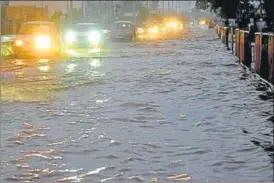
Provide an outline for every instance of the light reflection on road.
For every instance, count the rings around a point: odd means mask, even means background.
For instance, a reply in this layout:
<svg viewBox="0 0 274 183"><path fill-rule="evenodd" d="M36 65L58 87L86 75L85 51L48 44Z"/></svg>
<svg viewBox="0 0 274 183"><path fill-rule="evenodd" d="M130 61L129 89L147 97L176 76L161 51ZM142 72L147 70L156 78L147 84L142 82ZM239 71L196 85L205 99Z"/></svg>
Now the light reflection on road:
<svg viewBox="0 0 274 183"><path fill-rule="evenodd" d="M50 101L56 99L58 92L56 92L67 88L74 87L88 83L92 82L92 80L100 79L104 74L97 70L101 65L100 59L96 58L88 58L84 61L80 61L76 58L72 59L62 62L58 62L53 60L45 59L18 59L12 60L8 63L4 63L4 65L7 64L6 69L8 70L4 70L3 75L1 93L2 91L2 102L10 102L19 101L23 102L46 101Z"/></svg>

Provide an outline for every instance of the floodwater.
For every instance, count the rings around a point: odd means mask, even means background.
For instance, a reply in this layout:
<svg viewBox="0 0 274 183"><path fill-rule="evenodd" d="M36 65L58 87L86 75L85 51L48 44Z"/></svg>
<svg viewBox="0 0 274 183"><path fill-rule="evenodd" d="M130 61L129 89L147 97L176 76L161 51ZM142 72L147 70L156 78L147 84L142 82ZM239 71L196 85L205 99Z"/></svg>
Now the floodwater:
<svg viewBox="0 0 274 183"><path fill-rule="evenodd" d="M189 181L197 180L206 181L272 181L273 177L273 101L268 96L262 84L238 64L234 58L217 37L213 29L193 29L188 38L181 40L158 41L160 42L113 43L100 58L90 57L59 60L5 60L2 65L2 122L1 126L2 182L113 182L163 182L168 180Z"/></svg>

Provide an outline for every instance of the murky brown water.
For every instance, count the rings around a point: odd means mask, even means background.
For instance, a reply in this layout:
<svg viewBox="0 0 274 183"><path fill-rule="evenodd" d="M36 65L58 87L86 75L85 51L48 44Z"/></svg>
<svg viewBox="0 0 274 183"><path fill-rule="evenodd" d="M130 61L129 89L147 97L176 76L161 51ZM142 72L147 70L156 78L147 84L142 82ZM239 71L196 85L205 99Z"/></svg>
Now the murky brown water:
<svg viewBox="0 0 274 183"><path fill-rule="evenodd" d="M273 127L272 101L266 97L265 91L260 91L258 81L240 67L212 30L194 30L188 39L153 43L114 43L101 58L78 58L56 61L44 60L11 60L3 62L2 97L2 147L2 182L18 181L23 182L109 182L113 181L126 182L146 181L161 182L169 180L189 181L193 180L212 181L271 181L273 177L272 151Z"/></svg>

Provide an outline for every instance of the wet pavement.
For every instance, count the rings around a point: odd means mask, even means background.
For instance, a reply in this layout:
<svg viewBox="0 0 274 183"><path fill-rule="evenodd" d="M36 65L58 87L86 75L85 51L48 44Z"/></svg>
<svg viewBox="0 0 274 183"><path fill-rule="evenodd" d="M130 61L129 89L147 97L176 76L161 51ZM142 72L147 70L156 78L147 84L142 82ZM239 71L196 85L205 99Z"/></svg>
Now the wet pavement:
<svg viewBox="0 0 274 183"><path fill-rule="evenodd" d="M1 123L2 182L55 182L138 182L142 181L163 182L167 180L190 181L198 180L205 181L273 181L273 113L273 100L269 99L257 80L240 66L226 49L212 29L194 29L187 39L140 43L114 43L98 58L89 57L52 60L43 59L37 60L5 60L2 64L2 125Z"/></svg>

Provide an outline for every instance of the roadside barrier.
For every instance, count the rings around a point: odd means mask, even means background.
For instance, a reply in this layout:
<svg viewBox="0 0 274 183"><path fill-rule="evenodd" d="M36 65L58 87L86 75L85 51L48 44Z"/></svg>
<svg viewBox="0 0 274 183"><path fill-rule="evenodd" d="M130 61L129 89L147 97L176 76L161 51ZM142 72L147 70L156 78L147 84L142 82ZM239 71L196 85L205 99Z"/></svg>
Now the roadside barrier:
<svg viewBox="0 0 274 183"><path fill-rule="evenodd" d="M255 33L255 40L254 49L252 50L253 43L250 42L249 31L247 31L225 27L222 27L216 24L216 31L222 42L225 44L227 48L232 50L232 52L237 58L241 64L248 68L252 70L262 78L268 82L272 83L272 88L274 83L274 33L260 33L262 32ZM254 61L254 68L251 68L252 64L252 61ZM231 40L231 44L229 44L229 36ZM252 55L255 57L252 59Z"/></svg>
<svg viewBox="0 0 274 183"><path fill-rule="evenodd" d="M234 50L234 30L235 29L231 28L229 34L230 32L231 40L231 48L233 55L235 51Z"/></svg>
<svg viewBox="0 0 274 183"><path fill-rule="evenodd" d="M268 60L269 66L269 78L268 78L271 83L274 83L274 34L272 33L270 34L269 35L268 50L268 54L269 58L268 56L269 62Z"/></svg>
<svg viewBox="0 0 274 183"><path fill-rule="evenodd" d="M236 49L235 54L238 59L240 56L240 30L238 29L235 30L236 40Z"/></svg>
<svg viewBox="0 0 274 183"><path fill-rule="evenodd" d="M255 64L254 65L254 69L255 73L259 74L260 76L261 70L261 49L262 37L262 33L256 33L255 36L255 46L254 53L255 51L254 56L255 54L254 60Z"/></svg>

